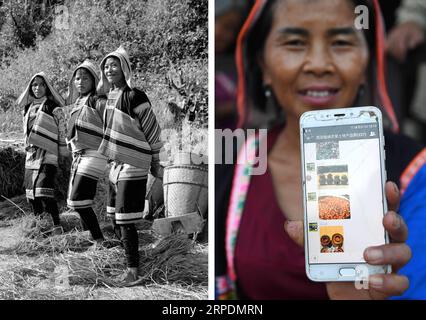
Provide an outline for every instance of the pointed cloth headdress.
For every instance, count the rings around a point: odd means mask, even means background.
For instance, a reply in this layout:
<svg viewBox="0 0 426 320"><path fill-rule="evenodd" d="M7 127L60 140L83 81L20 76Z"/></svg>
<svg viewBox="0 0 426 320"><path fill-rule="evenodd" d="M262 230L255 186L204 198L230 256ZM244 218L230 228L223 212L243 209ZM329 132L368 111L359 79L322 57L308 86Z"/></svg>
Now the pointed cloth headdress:
<svg viewBox="0 0 426 320"><path fill-rule="evenodd" d="M23 108L28 104L34 100L35 98L32 94L31 84L36 77L39 77L43 79L46 85L50 92L50 96L47 97L53 100L61 107L65 106L65 102L61 95L59 94L57 90L55 90L48 78L44 72L39 72L32 77L28 83L28 84L25 89L18 98L16 102L19 108Z"/></svg>
<svg viewBox="0 0 426 320"><path fill-rule="evenodd" d="M106 77L103 69L107 58L111 57L115 57L119 59L122 70L124 74L125 80L130 89L132 88L131 84L132 70L131 72L130 60L128 54L124 48L121 45L118 49L106 55L101 62L100 66L101 70L101 78L98 87L98 93L104 95L108 93L111 87Z"/></svg>
<svg viewBox="0 0 426 320"><path fill-rule="evenodd" d="M73 72L72 76L69 82L68 89L68 94L66 100L66 104L68 105L73 104L76 100L79 94L76 87L75 88L74 80L78 69L83 68L87 70L93 76L94 80L94 85L95 91L97 87L99 82L99 72L96 65L92 62L89 60L85 60L85 61L75 68Z"/></svg>

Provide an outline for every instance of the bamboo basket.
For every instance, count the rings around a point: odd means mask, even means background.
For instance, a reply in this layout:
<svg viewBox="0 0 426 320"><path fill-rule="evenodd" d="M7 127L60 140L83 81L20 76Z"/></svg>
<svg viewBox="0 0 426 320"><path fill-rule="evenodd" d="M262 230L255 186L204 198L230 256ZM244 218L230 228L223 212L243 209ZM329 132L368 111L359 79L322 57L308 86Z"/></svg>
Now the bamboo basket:
<svg viewBox="0 0 426 320"><path fill-rule="evenodd" d="M188 154L179 154L175 159L174 164L169 166L164 169L163 188L164 186L164 199L166 214L169 217L175 217L180 216L194 212L199 212L202 217L206 218L207 214L208 194L208 174L207 165L201 164L194 164L189 161L183 161L182 159L188 160Z"/></svg>

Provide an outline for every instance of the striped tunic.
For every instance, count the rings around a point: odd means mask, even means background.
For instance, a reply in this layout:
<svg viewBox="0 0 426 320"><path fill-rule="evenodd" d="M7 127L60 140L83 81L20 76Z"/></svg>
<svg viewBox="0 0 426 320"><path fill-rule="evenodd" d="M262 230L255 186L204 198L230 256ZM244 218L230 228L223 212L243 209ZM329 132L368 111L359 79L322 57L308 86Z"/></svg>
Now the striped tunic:
<svg viewBox="0 0 426 320"><path fill-rule="evenodd" d="M145 93L137 89L131 89L127 87L123 90L114 90L109 93L104 114L104 137L98 151L110 159L114 160L118 163L123 163L128 166L121 168L128 172L122 176L131 179L131 177L146 178L150 169L154 176L161 177L161 169L159 161L159 154L163 144L160 140L160 135L161 131L155 116L153 112L148 98Z"/></svg>
<svg viewBox="0 0 426 320"><path fill-rule="evenodd" d="M29 133L27 139L27 143L43 149L53 154L58 155L58 127L53 115L49 114L40 108L37 112L32 128Z"/></svg>
<svg viewBox="0 0 426 320"><path fill-rule="evenodd" d="M42 164L50 164L58 166L58 156L67 156L68 154L65 141L66 131L65 117L62 108L58 107L55 102L45 99L36 100L25 107L24 120L24 132L25 144L27 153L26 158L26 169L39 169Z"/></svg>
<svg viewBox="0 0 426 320"><path fill-rule="evenodd" d="M24 131L26 151L25 170L24 184L26 191L26 196L29 200L38 197L54 197L54 177L58 163L58 156L66 156L67 152L65 144L66 127L64 114L62 108L58 107L54 101L44 99L36 99L25 107L24 118Z"/></svg>
<svg viewBox="0 0 426 320"><path fill-rule="evenodd" d="M105 100L92 95L91 95L77 99L71 112L70 120L68 126L67 142L71 150L74 152L85 149L92 149L97 150L102 140L103 134L103 124L102 117L105 106Z"/></svg>
<svg viewBox="0 0 426 320"><path fill-rule="evenodd" d="M102 134L103 130L102 125L103 100L93 95L88 96L77 99L72 110L68 128L67 144L73 153L73 160L71 170L67 201L68 207L72 209L81 209L91 207L96 193L97 182L104 174L105 169L107 165L107 159L104 155L100 154L97 150L102 140Z"/></svg>
<svg viewBox="0 0 426 320"><path fill-rule="evenodd" d="M102 140L102 119L101 115L104 110L104 99L100 99L92 95L77 99L72 110L68 128L67 142L69 147L73 153L73 161L71 171L71 186L74 175L77 174L97 180L103 176L107 163L106 157L97 151Z"/></svg>

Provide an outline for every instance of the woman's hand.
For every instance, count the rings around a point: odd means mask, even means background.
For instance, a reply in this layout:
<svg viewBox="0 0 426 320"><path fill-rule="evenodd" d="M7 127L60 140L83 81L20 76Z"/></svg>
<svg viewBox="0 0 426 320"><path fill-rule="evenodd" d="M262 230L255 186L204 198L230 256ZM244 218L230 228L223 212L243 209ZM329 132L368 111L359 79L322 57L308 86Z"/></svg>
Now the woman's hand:
<svg viewBox="0 0 426 320"><path fill-rule="evenodd" d="M383 225L388 232L391 240L390 244L367 248L364 252L364 258L368 264L375 265L392 265L392 274L377 274L369 277L368 285L368 289L356 289L353 282L331 282L327 283L327 291L330 299L384 299L396 295L401 295L404 291L408 289L409 281L407 277L395 273L411 259L411 250L405 243L408 236L408 229L404 221L400 215L396 213L399 207L399 191L395 183L391 182L387 182L385 186L386 197L388 204L388 211L383 219ZM303 228L303 221L288 221L285 225L285 229L289 236L297 243L302 246L304 241Z"/></svg>

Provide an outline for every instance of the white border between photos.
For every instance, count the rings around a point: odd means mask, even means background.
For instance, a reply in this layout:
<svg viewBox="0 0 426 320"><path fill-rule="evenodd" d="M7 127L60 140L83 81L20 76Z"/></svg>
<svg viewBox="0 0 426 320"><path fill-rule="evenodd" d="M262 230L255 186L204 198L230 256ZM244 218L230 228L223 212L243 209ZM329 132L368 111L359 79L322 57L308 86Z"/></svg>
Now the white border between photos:
<svg viewBox="0 0 426 320"><path fill-rule="evenodd" d="M208 109L209 113L208 124L208 202L208 297L210 300L214 300L214 264L215 260L214 253L214 237L215 233L214 226L215 219L214 204L215 197L214 173L215 155L214 148L215 144L214 129L214 121L215 113L214 102L215 104L214 95L214 69L215 65L214 48L214 13L215 1L208 1L208 83L208 102L209 106Z"/></svg>

